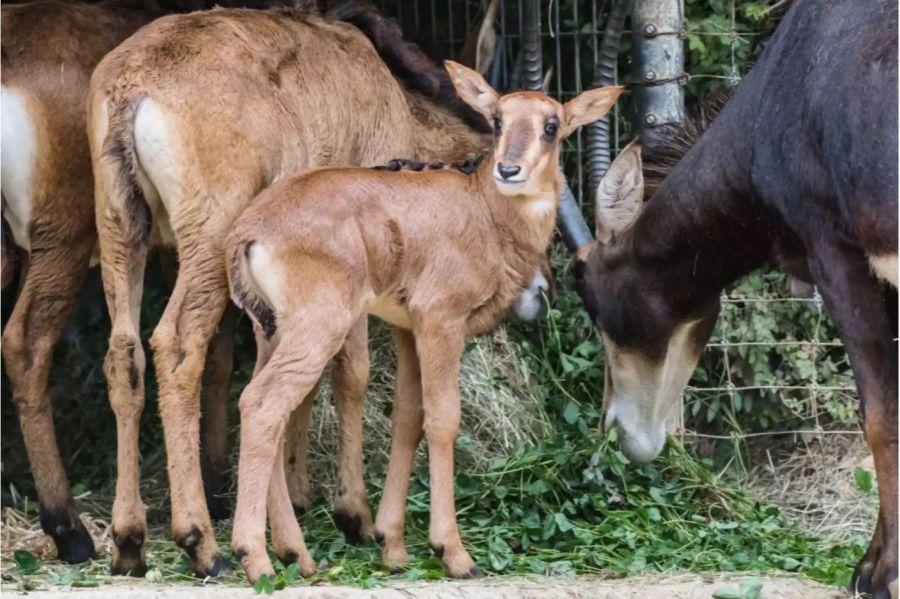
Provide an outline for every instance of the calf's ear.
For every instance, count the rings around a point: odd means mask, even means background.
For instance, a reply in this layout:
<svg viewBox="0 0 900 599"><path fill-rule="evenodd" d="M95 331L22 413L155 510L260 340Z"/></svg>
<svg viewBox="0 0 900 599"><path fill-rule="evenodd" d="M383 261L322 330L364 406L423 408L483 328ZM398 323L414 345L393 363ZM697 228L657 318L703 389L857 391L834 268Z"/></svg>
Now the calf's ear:
<svg viewBox="0 0 900 599"><path fill-rule="evenodd" d="M564 119L563 136L567 136L583 125L593 122L605 116L614 104L624 89L620 86L610 86L588 90L584 92L564 105Z"/></svg>
<svg viewBox="0 0 900 599"><path fill-rule="evenodd" d="M461 99L483 115L486 119L490 123L496 111L497 104L500 96L486 81L479 73L453 61L447 60L444 64L457 93Z"/></svg>
<svg viewBox="0 0 900 599"><path fill-rule="evenodd" d="M643 207L644 181L642 170L641 149L640 142L636 139L621 151L599 184L596 194L596 236L599 243L608 244L618 235L630 228L635 222Z"/></svg>

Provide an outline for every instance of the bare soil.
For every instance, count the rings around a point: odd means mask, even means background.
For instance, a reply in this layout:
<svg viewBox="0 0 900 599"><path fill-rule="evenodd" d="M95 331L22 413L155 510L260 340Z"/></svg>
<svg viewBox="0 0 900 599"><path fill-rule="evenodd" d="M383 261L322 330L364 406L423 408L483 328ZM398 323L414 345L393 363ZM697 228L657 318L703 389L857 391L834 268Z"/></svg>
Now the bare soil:
<svg viewBox="0 0 900 599"><path fill-rule="evenodd" d="M717 590L736 589L745 576L733 577L685 575L672 578L650 578L642 577L614 580L600 579L586 576L567 578L529 577L500 577L471 581L448 581L399 584L384 588L365 590L356 588L332 586L292 587L275 593L275 599L710 599ZM27 596L33 599L117 599L124 597L131 599L260 599L251 588L189 585L116 584L106 587L87 589L62 589L28 592ZM763 583L760 599L847 599L851 596L845 591L799 578L765 576L759 578ZM22 592L4 591L5 596L25 596Z"/></svg>

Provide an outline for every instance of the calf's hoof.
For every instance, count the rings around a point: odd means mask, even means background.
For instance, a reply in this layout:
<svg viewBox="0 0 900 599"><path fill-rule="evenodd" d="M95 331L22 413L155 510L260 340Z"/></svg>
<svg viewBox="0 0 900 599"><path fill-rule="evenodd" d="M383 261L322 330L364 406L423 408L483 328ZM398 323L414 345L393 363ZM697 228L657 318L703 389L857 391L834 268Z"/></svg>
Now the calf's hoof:
<svg viewBox="0 0 900 599"><path fill-rule="evenodd" d="M188 555L195 573L199 578L214 577L231 572L231 565L229 561L219 550L213 534L201 532L197 526L192 526L187 533L176 534L175 541Z"/></svg>
<svg viewBox="0 0 900 599"><path fill-rule="evenodd" d="M41 508L40 519L42 528L46 534L50 535L56 545L58 558L62 561L73 564L85 562L95 557L96 553L92 539L78 516L67 510L59 509Z"/></svg>
<svg viewBox="0 0 900 599"><path fill-rule="evenodd" d="M463 579L479 577L483 575L481 571L466 551L460 547L454 548L452 551L448 550L443 546L432 543L431 546L434 553L441 558L446 574L452 578Z"/></svg>
<svg viewBox="0 0 900 599"><path fill-rule="evenodd" d="M298 552L289 551L282 555L277 556L284 566L296 563L299 568L299 572L302 577L307 578L313 576L316 572L316 565L307 550L302 550Z"/></svg>
<svg viewBox="0 0 900 599"><path fill-rule="evenodd" d="M253 585L262 575L266 575L274 579L275 571L264 550L260 555L252 554L243 548L239 547L234 550L235 556L239 561L246 574L249 582Z"/></svg>
<svg viewBox="0 0 900 599"><path fill-rule="evenodd" d="M147 568L144 553L145 531L138 529L126 530L122 532L114 529L112 533L113 543L113 553L110 571L112 575L127 575L135 577L142 577L147 573Z"/></svg>
<svg viewBox="0 0 900 599"><path fill-rule="evenodd" d="M374 539L382 548L382 562L388 569L391 573L398 573L404 571L410 560L402 536L398 539L391 539L381 532L376 530L374 533Z"/></svg>

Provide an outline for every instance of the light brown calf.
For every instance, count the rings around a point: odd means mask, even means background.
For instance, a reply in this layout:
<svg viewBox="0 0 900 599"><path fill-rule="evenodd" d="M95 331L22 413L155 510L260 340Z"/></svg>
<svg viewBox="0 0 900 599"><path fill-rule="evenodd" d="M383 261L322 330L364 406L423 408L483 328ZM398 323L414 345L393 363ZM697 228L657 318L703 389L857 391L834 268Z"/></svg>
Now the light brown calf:
<svg viewBox="0 0 900 599"><path fill-rule="evenodd" d="M287 178L266 189L236 221L226 243L232 298L252 316L260 339L259 370L240 398L241 432L238 496L232 545L251 581L273 571L265 550L266 499L259 490L269 488L268 509L276 555L297 558L305 575L315 571L298 525L290 513L279 447L289 416L313 390L326 364L348 339L355 339L360 320L371 313L396 326L398 369L391 455L384 496L376 520L376 533L384 539L384 561L394 565L408 560L403 540L407 489L415 449L424 431L429 446L431 501L430 543L452 577L467 577L478 572L459 536L454 505L453 451L460 415L458 375L465 338L491 329L532 277L553 233L561 182L558 167L560 141L580 126L604 116L621 92L619 87L588 91L564 106L540 93L522 92L500 97L479 74L454 63L446 64L460 97L494 123L494 152L470 176L453 169L390 172L357 168L322 169Z"/></svg>
<svg viewBox="0 0 900 599"><path fill-rule="evenodd" d="M113 324L106 366L111 401L119 424L119 483L113 515L114 569L142 568L146 521L137 483L138 424L142 408L145 360L139 337L139 309L147 250L154 243L178 247L179 273L170 301L150 340L154 353L171 489L173 536L188 554L198 575L218 574L229 565L216 544L203 495L198 447L199 396L206 352L228 301L224 238L234 218L260 190L295 170L316 165L377 164L399 155L457 160L488 146L483 119L458 101L445 72L400 38L399 30L368 6L345 3L328 19L307 11L218 10L159 19L127 40L100 63L91 82L88 126L96 185L96 210L104 285ZM362 478L361 409L368 373L364 318L357 326L362 340L344 346L335 373L335 400L342 417L342 444L336 512L357 536L367 536L373 528ZM308 409L298 411L298 427L305 432ZM387 59L407 81L402 85L385 65ZM367 36L376 41L381 58Z"/></svg>
<svg viewBox="0 0 900 599"><path fill-rule="evenodd" d="M3 335L3 359L10 382L36 487L43 530L53 538L60 560L81 563L94 555L94 546L78 515L57 446L47 388L53 349L75 304L96 242L93 214L93 183L86 132L85 102L91 71L106 53L158 12L139 9L121 2L107 2L95 5L48 1L2 6L2 135L3 287L11 281L17 268L20 272L20 291Z"/></svg>

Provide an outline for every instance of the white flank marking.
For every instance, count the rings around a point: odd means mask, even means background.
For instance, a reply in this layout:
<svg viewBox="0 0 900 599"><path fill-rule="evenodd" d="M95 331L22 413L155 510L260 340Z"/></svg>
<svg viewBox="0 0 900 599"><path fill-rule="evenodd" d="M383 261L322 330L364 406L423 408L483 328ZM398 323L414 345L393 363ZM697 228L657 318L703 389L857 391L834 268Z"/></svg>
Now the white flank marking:
<svg viewBox="0 0 900 599"><path fill-rule="evenodd" d="M31 221L33 205L33 178L38 148L36 131L30 116L27 111L25 99L21 93L3 85L0 94L0 175L2 182L2 193L5 200L3 207L3 214L10 226L16 245L30 251L29 226Z"/></svg>

